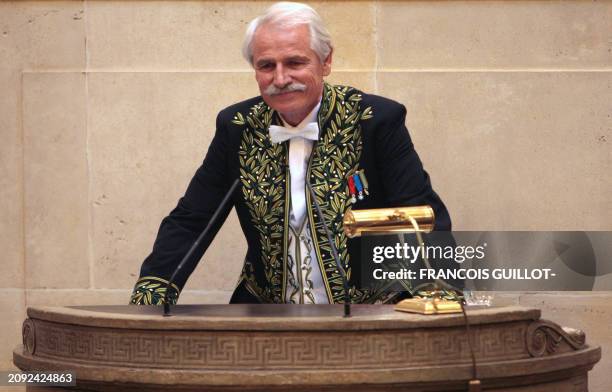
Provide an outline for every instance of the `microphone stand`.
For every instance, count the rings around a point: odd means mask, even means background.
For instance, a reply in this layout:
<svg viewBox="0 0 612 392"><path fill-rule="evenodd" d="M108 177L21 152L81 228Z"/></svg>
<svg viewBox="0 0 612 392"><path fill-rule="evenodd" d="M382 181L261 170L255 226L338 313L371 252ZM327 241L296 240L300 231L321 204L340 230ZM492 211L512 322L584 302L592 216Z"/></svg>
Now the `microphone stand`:
<svg viewBox="0 0 612 392"><path fill-rule="evenodd" d="M215 211L209 222L193 244L187 253L182 259L166 285L166 289L163 300L163 316L166 317L171 316L170 309L170 304L168 301L168 294L171 286L179 273L199 246L205 236L207 235L231 197L239 183L239 179L236 179L233 183L228 192Z"/></svg>
<svg viewBox="0 0 612 392"><path fill-rule="evenodd" d="M322 225L324 229L336 264L339 272L342 278L344 289L344 317L346 318L351 317L351 303L349 289L349 285L346 273L340 262L339 255L326 221L311 185L307 179L306 184L309 190L312 199L315 205L316 210L321 219Z"/></svg>

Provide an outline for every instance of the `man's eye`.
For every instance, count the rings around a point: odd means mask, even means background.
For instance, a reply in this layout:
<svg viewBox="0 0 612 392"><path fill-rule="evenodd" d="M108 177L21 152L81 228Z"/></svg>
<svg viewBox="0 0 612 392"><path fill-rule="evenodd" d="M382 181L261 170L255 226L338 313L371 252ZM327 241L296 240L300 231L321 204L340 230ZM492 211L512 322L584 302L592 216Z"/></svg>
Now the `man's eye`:
<svg viewBox="0 0 612 392"><path fill-rule="evenodd" d="M273 64L269 63L263 63L265 64L260 64L258 67L259 70L269 70L273 69Z"/></svg>

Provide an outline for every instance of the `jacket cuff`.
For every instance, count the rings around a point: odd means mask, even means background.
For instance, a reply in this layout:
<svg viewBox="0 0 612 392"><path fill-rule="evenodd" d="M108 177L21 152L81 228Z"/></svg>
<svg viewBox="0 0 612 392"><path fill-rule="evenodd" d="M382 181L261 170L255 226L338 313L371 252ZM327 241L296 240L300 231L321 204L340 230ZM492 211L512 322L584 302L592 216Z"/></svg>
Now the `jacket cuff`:
<svg viewBox="0 0 612 392"><path fill-rule="evenodd" d="M131 296L130 304L141 305L163 305L168 281L162 278L151 276L146 276L140 278L136 283ZM180 290L174 283L169 287L168 298L168 302L171 304L176 304L179 296Z"/></svg>

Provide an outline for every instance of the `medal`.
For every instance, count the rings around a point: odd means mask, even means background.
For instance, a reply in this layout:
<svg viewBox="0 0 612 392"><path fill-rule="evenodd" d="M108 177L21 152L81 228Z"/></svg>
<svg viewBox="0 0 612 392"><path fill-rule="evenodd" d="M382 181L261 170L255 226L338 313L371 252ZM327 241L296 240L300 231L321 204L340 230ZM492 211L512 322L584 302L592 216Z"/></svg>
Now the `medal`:
<svg viewBox="0 0 612 392"><path fill-rule="evenodd" d="M369 195L368 187L369 187L368 183L363 170L358 171L359 177L363 186L363 190L365 194L365 195Z"/></svg>
<svg viewBox="0 0 612 392"><path fill-rule="evenodd" d="M355 203L359 200L364 200L365 196L369 195L369 186L363 170L359 170L354 173L348 177L348 183L350 198L351 203Z"/></svg>
<svg viewBox="0 0 612 392"><path fill-rule="evenodd" d="M350 200L353 204L357 202L356 195L355 183L354 176L350 176L348 179L348 183L350 194Z"/></svg>
<svg viewBox="0 0 612 392"><path fill-rule="evenodd" d="M363 200L364 196L363 195L363 191L364 189L360 179L360 175L357 173L356 172L353 176L355 185L356 185L357 190L358 194L358 198L359 200Z"/></svg>

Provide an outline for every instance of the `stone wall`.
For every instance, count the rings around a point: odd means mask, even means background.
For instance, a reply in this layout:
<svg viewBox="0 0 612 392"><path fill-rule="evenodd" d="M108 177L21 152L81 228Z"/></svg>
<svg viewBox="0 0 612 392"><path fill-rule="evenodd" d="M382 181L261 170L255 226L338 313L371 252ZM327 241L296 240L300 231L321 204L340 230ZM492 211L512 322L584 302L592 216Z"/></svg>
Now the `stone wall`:
<svg viewBox="0 0 612 392"><path fill-rule="evenodd" d="M239 52L244 26L270 3L266 2L90 1L5 1L0 3L0 241L3 257L0 263L0 349L0 368L11 368L11 350L20 340L20 329L27 305L126 304L142 260L150 250L160 219L174 207L211 141L216 113L228 104L258 94L252 73ZM407 125L435 188L449 206L456 230L612 230L612 1L330 1L312 2L329 24L336 45L331 82L348 84L401 101L408 109ZM543 308L545 316L562 324L585 328L590 340L604 346L604 358L592 374L591 390L604 392L612 365L606 350L612 347L610 293L524 293L508 296L507 301ZM225 303L236 281L246 248L233 214L189 282L180 302Z"/></svg>

